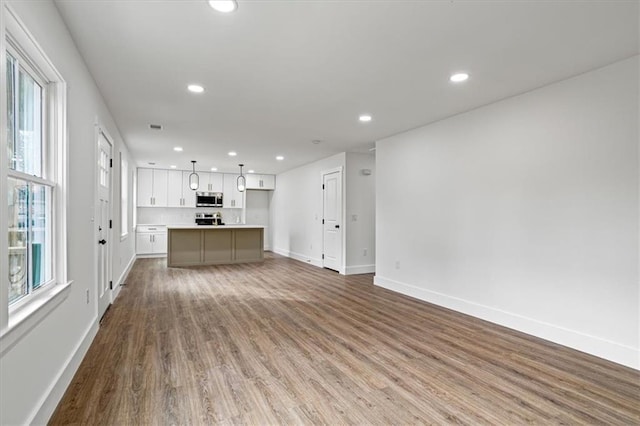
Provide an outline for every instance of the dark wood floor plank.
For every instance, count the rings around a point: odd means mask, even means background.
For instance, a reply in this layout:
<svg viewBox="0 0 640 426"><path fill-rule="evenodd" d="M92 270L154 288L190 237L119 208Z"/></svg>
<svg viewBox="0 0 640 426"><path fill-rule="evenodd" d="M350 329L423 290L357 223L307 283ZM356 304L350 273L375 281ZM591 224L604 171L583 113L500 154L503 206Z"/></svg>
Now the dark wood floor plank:
<svg viewBox="0 0 640 426"><path fill-rule="evenodd" d="M118 299L105 316L99 332L49 424L84 425L226 424L230 425L295 424L474 424L640 424L640 372L601 359L371 285L372 275L344 276L267 252L264 263L168 269L164 259L137 260Z"/></svg>

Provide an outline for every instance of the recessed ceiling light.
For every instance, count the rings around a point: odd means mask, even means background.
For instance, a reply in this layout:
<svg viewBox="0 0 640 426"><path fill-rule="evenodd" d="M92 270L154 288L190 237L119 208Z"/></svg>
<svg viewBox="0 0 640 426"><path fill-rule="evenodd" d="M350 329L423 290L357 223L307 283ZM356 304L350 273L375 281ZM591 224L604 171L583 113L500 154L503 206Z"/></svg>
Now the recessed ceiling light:
<svg viewBox="0 0 640 426"><path fill-rule="evenodd" d="M156 165L156 163L154 162L148 162L149 165Z"/></svg>
<svg viewBox="0 0 640 426"><path fill-rule="evenodd" d="M217 171L218 169L215 167L213 167L209 170L213 171Z"/></svg>
<svg viewBox="0 0 640 426"><path fill-rule="evenodd" d="M235 0L209 0L209 5L215 10L219 12L225 13L229 13L235 11L238 7Z"/></svg>
<svg viewBox="0 0 640 426"><path fill-rule="evenodd" d="M235 156L238 154L234 151L231 151L227 153L229 154L227 155L231 156Z"/></svg>
<svg viewBox="0 0 640 426"><path fill-rule="evenodd" d="M316 144L316 145L321 143L322 141L318 139L313 140L311 142L312 144Z"/></svg>
<svg viewBox="0 0 640 426"><path fill-rule="evenodd" d="M247 174L248 173L251 173L252 174L256 172L253 170L248 170Z"/></svg>
<svg viewBox="0 0 640 426"><path fill-rule="evenodd" d="M178 166L175 165L170 165L170 168L174 169Z"/></svg>
<svg viewBox="0 0 640 426"><path fill-rule="evenodd" d="M200 93L204 92L204 87L195 84L191 84L187 87L190 92L196 93Z"/></svg>
<svg viewBox="0 0 640 426"><path fill-rule="evenodd" d="M184 148L177 146L172 149L177 152L181 152L184 150L182 149Z"/></svg>
<svg viewBox="0 0 640 426"><path fill-rule="evenodd" d="M280 155L278 156L276 156L276 160L280 161L284 160L284 157Z"/></svg>
<svg viewBox="0 0 640 426"><path fill-rule="evenodd" d="M155 130L162 130L162 125L158 124L151 124L149 125L150 129Z"/></svg>
<svg viewBox="0 0 640 426"><path fill-rule="evenodd" d="M465 73L456 73L452 75L451 74L450 81L456 83L457 83L466 81L469 77L469 74Z"/></svg>
<svg viewBox="0 0 640 426"><path fill-rule="evenodd" d="M364 114L359 116L359 121L364 122L370 122L372 120L372 116L367 114Z"/></svg>

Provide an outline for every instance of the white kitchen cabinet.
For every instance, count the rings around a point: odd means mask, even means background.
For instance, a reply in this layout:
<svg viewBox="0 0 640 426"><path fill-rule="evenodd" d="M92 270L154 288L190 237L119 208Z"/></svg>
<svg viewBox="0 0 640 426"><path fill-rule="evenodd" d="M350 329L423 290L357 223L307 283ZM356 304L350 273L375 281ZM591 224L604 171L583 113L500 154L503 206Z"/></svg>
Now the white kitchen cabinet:
<svg viewBox="0 0 640 426"><path fill-rule="evenodd" d="M246 175L247 185L247 189L258 190L275 190L275 175L248 174Z"/></svg>
<svg viewBox="0 0 640 426"><path fill-rule="evenodd" d="M191 190L189 186L189 176L192 172L172 170L168 172L168 182L167 188L168 190L167 207L195 207L195 191Z"/></svg>
<svg viewBox="0 0 640 426"><path fill-rule="evenodd" d="M136 230L136 253L140 255L165 255L167 252L167 230L165 225L139 225Z"/></svg>
<svg viewBox="0 0 640 426"><path fill-rule="evenodd" d="M183 176L183 172L181 171L172 170L168 172L168 183L167 187L168 191L167 206L170 207L182 207L183 200L182 196Z"/></svg>
<svg viewBox="0 0 640 426"><path fill-rule="evenodd" d="M137 189L137 207L167 207L168 195L167 189L168 185L168 170L138 168Z"/></svg>
<svg viewBox="0 0 640 426"><path fill-rule="evenodd" d="M189 208L194 208L196 204L196 191L199 191L200 189L196 190L192 190L189 185L189 175L193 172L187 171L182 171L183 178L182 193L182 197L183 201L182 206Z"/></svg>
<svg viewBox="0 0 640 426"><path fill-rule="evenodd" d="M231 174L224 174L223 201L223 208L243 208L244 192L237 191L237 179L239 175Z"/></svg>
<svg viewBox="0 0 640 426"><path fill-rule="evenodd" d="M198 191L207 192L223 192L224 188L224 179L222 173L212 173L204 172L202 173L198 173L200 178L200 185Z"/></svg>

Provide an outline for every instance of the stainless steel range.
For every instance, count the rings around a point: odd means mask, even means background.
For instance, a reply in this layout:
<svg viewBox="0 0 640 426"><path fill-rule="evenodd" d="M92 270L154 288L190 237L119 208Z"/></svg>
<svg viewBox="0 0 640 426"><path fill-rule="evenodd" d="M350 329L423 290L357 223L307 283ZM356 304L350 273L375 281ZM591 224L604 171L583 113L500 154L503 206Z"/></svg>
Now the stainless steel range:
<svg viewBox="0 0 640 426"><path fill-rule="evenodd" d="M195 213L195 223L198 225L225 225L222 221L222 217L220 212L216 212L212 213Z"/></svg>

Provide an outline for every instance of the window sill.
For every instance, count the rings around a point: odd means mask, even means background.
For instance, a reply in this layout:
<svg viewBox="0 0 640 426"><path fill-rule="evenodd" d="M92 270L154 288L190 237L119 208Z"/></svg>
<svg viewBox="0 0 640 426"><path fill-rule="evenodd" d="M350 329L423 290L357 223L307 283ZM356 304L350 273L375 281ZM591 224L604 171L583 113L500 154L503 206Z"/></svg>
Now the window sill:
<svg viewBox="0 0 640 426"><path fill-rule="evenodd" d="M9 319L7 328L0 335L0 357L11 348L39 323L61 303L67 298L70 292L72 281L62 284L56 284L39 294L30 301L22 306L9 313Z"/></svg>

